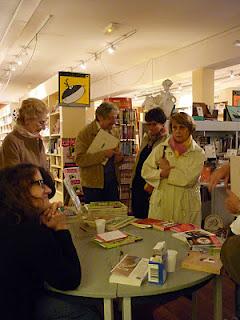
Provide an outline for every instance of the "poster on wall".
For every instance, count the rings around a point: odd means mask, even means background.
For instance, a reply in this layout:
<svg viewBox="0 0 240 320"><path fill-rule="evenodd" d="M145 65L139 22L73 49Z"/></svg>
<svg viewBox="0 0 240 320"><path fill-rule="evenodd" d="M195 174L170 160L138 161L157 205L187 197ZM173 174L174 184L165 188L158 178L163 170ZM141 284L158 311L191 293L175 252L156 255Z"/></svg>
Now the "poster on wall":
<svg viewBox="0 0 240 320"><path fill-rule="evenodd" d="M238 90L233 90L232 93L232 106L240 106L240 91Z"/></svg>
<svg viewBox="0 0 240 320"><path fill-rule="evenodd" d="M90 104L90 74L79 73L73 72L68 72L60 71L58 80L59 82L59 103L61 106L84 107L88 107Z"/></svg>

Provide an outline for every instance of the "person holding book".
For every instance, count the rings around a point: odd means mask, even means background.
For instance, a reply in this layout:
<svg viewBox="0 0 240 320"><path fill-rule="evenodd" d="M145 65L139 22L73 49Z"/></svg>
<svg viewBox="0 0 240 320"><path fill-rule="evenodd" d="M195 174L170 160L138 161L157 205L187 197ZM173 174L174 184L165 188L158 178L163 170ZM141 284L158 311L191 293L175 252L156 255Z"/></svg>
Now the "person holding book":
<svg viewBox="0 0 240 320"><path fill-rule="evenodd" d="M88 153L88 149L97 135L100 129L102 129L114 135L112 128L116 122L118 110L113 104L104 102L96 110L96 119L80 131L76 140L76 155L75 160L80 169L81 183L82 183L85 201L87 203L98 201L119 201L119 195L118 187L119 183L119 176L118 167L121 162L123 157L116 147L116 149L112 148L91 153Z"/></svg>
<svg viewBox="0 0 240 320"><path fill-rule="evenodd" d="M13 320L17 319L32 320L59 319L100 320L97 313L80 303L78 299L58 293L50 292L44 289L44 282L59 290L72 290L81 284L81 269L79 260L66 223L65 216L57 209L62 205L58 203L50 203L48 197L51 191L42 176L38 166L31 164L20 164L15 166L8 167L0 170L0 249L1 253L0 276L1 284L0 288L1 314L2 319Z"/></svg>
<svg viewBox="0 0 240 320"><path fill-rule="evenodd" d="M144 162L154 148L166 139L167 135L167 131L165 127L166 116L162 109L157 107L151 109L146 113L145 117L145 121L148 129L147 133L144 134L139 153L136 158L135 164L133 168L132 181L132 211L134 216L138 218L147 218L148 214L149 206L149 193L145 189L147 188L146 181L142 178L141 173L142 167Z"/></svg>
<svg viewBox="0 0 240 320"><path fill-rule="evenodd" d="M150 199L149 217L171 221L179 223L192 223L201 226L201 204L199 178L204 163L205 157L204 152L192 138L192 134L195 128L195 124L190 116L184 112L180 112L171 116L169 126L170 137L153 149L151 153L144 163L142 170L142 176L154 189Z"/></svg>
<svg viewBox="0 0 240 320"><path fill-rule="evenodd" d="M48 109L44 102L38 99L34 98L30 98L23 100L21 105L15 127L4 139L0 153L0 168L11 166L21 163L31 163L44 168L48 169L47 161L44 146L40 135L40 131L45 129L45 126L47 121Z"/></svg>

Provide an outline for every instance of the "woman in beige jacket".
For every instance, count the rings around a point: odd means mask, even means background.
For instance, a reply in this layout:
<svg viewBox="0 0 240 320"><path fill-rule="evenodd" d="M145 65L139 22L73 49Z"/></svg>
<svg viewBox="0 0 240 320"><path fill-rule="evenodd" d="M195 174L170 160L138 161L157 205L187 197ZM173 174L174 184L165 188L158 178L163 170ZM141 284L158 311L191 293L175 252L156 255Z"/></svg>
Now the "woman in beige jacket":
<svg viewBox="0 0 240 320"><path fill-rule="evenodd" d="M148 183L154 187L150 200L149 217L172 221L180 223L193 223L201 226L201 204L199 178L201 170L203 166L205 157L204 152L193 139L192 136L195 126L191 117L185 113L181 112L173 115L170 119L169 130L171 135L167 140L160 144L154 149L145 162L142 169L142 176Z"/></svg>

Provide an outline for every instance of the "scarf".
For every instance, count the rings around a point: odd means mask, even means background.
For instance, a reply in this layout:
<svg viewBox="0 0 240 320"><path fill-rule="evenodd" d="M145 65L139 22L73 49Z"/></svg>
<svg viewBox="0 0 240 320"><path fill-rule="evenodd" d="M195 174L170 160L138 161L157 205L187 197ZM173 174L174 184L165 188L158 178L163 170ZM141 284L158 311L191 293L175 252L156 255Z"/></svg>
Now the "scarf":
<svg viewBox="0 0 240 320"><path fill-rule="evenodd" d="M182 143L178 143L174 140L173 136L170 137L169 142L168 142L170 146L176 157L178 157L186 152L190 147L192 143L192 136L190 135L188 139Z"/></svg>
<svg viewBox="0 0 240 320"><path fill-rule="evenodd" d="M164 127L163 127L158 134L154 135L152 135L148 133L148 146L149 148L153 146L155 142L159 140L163 137L167 135L167 129Z"/></svg>
<svg viewBox="0 0 240 320"><path fill-rule="evenodd" d="M36 138L34 139L38 138L41 139L41 135L38 133L34 134L26 130L22 125L18 124L17 123L14 127L15 130L20 134L25 137L30 138Z"/></svg>

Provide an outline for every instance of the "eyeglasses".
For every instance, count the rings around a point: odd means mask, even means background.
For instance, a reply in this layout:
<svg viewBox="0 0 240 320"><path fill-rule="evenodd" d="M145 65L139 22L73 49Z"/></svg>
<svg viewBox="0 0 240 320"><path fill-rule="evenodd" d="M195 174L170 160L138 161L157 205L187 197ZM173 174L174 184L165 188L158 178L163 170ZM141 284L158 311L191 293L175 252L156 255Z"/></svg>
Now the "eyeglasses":
<svg viewBox="0 0 240 320"><path fill-rule="evenodd" d="M45 187L45 183L44 180L40 179L38 180L36 180L32 182L33 186L35 184L41 186L39 187L43 188Z"/></svg>

